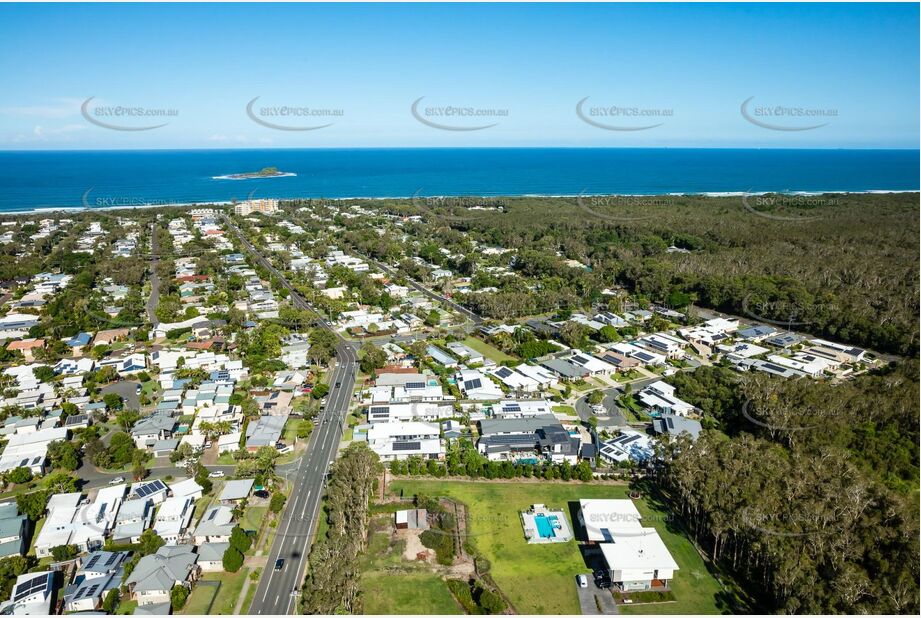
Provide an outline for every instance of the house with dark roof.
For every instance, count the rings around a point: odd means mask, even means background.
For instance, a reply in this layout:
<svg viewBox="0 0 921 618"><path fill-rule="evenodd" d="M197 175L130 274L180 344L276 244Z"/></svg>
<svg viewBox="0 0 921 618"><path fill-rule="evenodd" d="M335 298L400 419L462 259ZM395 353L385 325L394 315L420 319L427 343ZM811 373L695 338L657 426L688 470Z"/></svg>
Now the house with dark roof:
<svg viewBox="0 0 921 618"><path fill-rule="evenodd" d="M197 563L197 556L190 545L162 546L156 553L142 557L124 583L131 597L137 601L139 606L170 602L170 593L174 586L183 586L190 589L201 573Z"/></svg>
<svg viewBox="0 0 921 618"><path fill-rule="evenodd" d="M140 419L131 430L131 434L138 448L145 449L151 447L159 441L169 439L172 435L176 425L176 420L167 414L159 413Z"/></svg>
<svg viewBox="0 0 921 618"><path fill-rule="evenodd" d="M682 416L671 414L663 414L659 417L653 419L652 426L655 433L659 435L667 435L670 437L675 437L685 433L690 436L692 440L696 440L703 429L699 421Z"/></svg>
<svg viewBox="0 0 921 618"><path fill-rule="evenodd" d="M582 443L579 437L571 436L553 415L541 415L524 418L496 419L484 419L479 422L481 438L476 442L478 451L492 461L535 462L539 459L544 459L557 463L564 461L577 463Z"/></svg>

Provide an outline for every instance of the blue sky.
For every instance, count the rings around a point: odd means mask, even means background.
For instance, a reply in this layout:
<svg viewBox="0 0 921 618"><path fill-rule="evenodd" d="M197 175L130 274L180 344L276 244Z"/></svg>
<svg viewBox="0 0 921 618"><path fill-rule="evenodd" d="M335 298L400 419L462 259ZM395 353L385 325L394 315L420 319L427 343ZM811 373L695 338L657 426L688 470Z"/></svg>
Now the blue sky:
<svg viewBox="0 0 921 618"><path fill-rule="evenodd" d="M133 5L0 5L0 149L51 149L482 146L919 148L919 9L917 4L564 5L560 4L322 5L261 4ZM176 112L167 118L126 117L110 111L117 106ZM437 115L445 107L481 110L492 116L465 117ZM279 107L337 112L310 116L277 116ZM492 125L481 130L443 130L416 119L410 106L421 97L416 116L452 129ZM259 121L290 127L331 125L311 131L277 130ZM165 123L164 127L142 131L111 130L98 124L135 128ZM748 118L740 109L748 98ZM246 104L257 97L250 115Z"/></svg>

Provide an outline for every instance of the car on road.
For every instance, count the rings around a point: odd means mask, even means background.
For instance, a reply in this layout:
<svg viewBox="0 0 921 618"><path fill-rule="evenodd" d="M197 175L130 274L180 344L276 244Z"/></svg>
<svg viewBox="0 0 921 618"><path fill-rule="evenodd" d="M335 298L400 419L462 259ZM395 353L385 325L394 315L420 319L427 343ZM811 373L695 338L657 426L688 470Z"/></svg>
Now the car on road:
<svg viewBox="0 0 921 618"><path fill-rule="evenodd" d="M135 391L136 395L140 395L142 391L142 385L140 384L139 383L136 387Z"/></svg>
<svg viewBox="0 0 921 618"><path fill-rule="evenodd" d="M298 596L299 592L300 591L296 588L294 588L291 593L291 596L294 597Z"/></svg>
<svg viewBox="0 0 921 618"><path fill-rule="evenodd" d="M117 477L111 480L110 480L108 484L111 485L115 485L120 484L125 482L125 478L123 477Z"/></svg>
<svg viewBox="0 0 921 618"><path fill-rule="evenodd" d="M208 477L211 478L221 478L225 476L225 472L220 470L217 471L209 472Z"/></svg>
<svg viewBox="0 0 921 618"><path fill-rule="evenodd" d="M588 586L588 581L585 575L581 574L577 576L577 581L580 588L587 588Z"/></svg>
<svg viewBox="0 0 921 618"><path fill-rule="evenodd" d="M285 561L284 559L279 559L275 561L274 570L276 571L280 571L283 569Z"/></svg>

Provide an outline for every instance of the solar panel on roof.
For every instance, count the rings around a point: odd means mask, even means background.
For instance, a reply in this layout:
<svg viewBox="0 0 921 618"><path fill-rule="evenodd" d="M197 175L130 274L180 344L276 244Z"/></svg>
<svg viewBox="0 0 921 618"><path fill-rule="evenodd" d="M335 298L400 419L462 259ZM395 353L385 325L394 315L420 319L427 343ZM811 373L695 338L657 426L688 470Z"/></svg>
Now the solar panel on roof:
<svg viewBox="0 0 921 618"><path fill-rule="evenodd" d="M587 363L588 361L586 358L578 355L572 357L573 362L583 363Z"/></svg>
<svg viewBox="0 0 921 618"><path fill-rule="evenodd" d="M477 389L482 387L481 379L477 378L465 383L465 388L469 390L470 389Z"/></svg>
<svg viewBox="0 0 921 618"><path fill-rule="evenodd" d="M371 414L389 414L389 406L372 406L369 410Z"/></svg>
<svg viewBox="0 0 921 618"><path fill-rule="evenodd" d="M504 378L510 376L512 373L512 371L506 367L504 367L499 370L496 373L498 376Z"/></svg>
<svg viewBox="0 0 921 618"><path fill-rule="evenodd" d="M90 559L84 568L86 569L90 569L95 566L95 564L99 561L100 557L100 555L98 554L94 554Z"/></svg>
<svg viewBox="0 0 921 618"><path fill-rule="evenodd" d="M418 450L421 446L421 442L393 442L393 451L401 451Z"/></svg>
<svg viewBox="0 0 921 618"><path fill-rule="evenodd" d="M622 442L622 445L626 446L627 445L632 443L640 439L640 436L633 435L635 436L631 436L627 439Z"/></svg>
<svg viewBox="0 0 921 618"><path fill-rule="evenodd" d="M404 388L409 389L418 389L425 388L425 383L423 382L407 382Z"/></svg>
<svg viewBox="0 0 921 618"><path fill-rule="evenodd" d="M520 405L516 404L509 404L505 406L504 405L504 410L510 412L519 412L522 410L521 409Z"/></svg>

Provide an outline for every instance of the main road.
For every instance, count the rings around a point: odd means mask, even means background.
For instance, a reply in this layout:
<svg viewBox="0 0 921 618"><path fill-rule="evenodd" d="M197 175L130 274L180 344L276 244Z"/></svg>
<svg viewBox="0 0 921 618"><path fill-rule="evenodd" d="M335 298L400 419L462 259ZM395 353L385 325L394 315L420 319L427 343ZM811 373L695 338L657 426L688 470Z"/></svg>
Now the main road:
<svg viewBox="0 0 921 618"><path fill-rule="evenodd" d="M306 453L285 474L290 486L290 495L277 527L273 544L268 555L268 560L249 610L249 614L289 614L296 609L297 593L301 587L311 540L317 523L329 466L335 458L356 379L358 359L356 347L336 333L329 323L318 317L318 325L335 333L339 342L336 350L337 362L332 374L327 400L310 439ZM290 283L246 238L243 234L229 219L225 219L228 226L255 260L272 274L290 293L289 300L301 309L316 313ZM278 560L284 560L283 566L278 570L274 569Z"/></svg>

